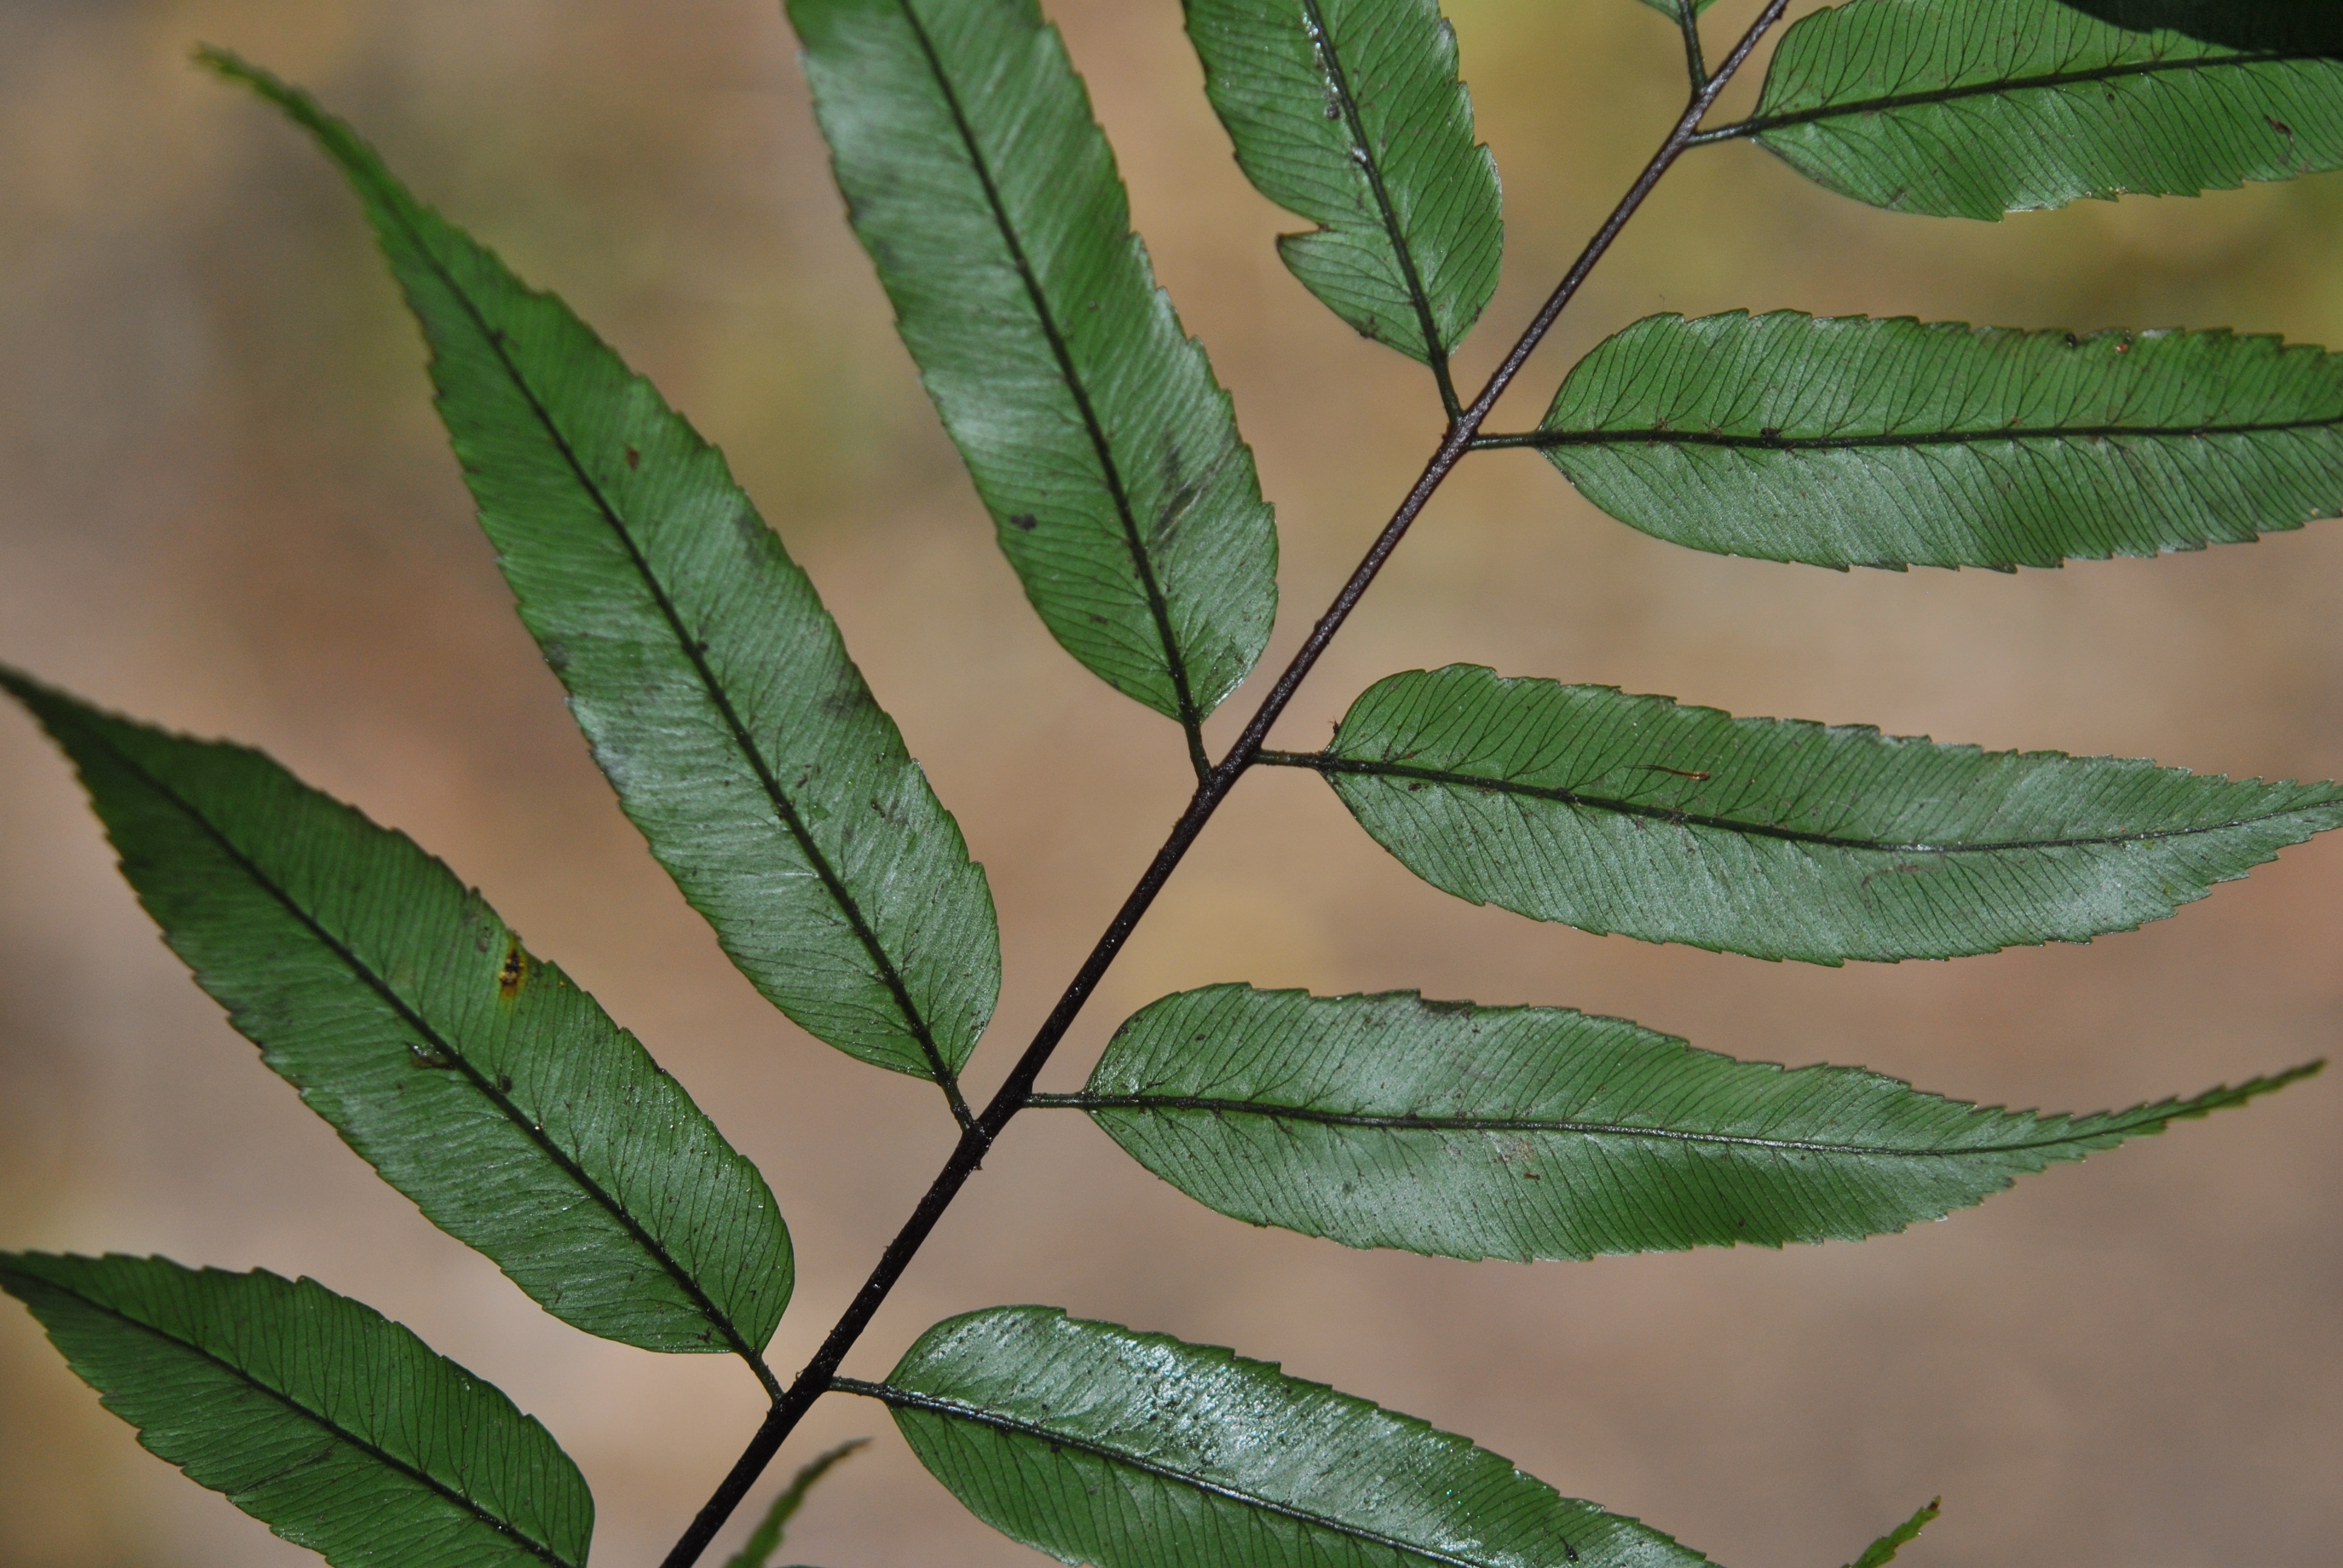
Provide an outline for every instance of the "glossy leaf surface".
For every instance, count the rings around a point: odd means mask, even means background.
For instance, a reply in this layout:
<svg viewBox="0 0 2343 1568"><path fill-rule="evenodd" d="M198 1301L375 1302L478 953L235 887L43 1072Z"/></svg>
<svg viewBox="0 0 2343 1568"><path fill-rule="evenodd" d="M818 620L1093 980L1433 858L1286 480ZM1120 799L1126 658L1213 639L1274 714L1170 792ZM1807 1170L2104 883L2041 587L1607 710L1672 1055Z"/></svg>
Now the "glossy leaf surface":
<svg viewBox="0 0 2343 1568"><path fill-rule="evenodd" d="M0 1253L0 1287L26 1302L76 1373L102 1394L107 1409L139 1429L140 1442L287 1540L320 1553L339 1568L583 1568L593 1527L593 1503L581 1475L542 1426L510 1401L371 1309L305 1279L186 1269L162 1258L55 1256Z"/></svg>
<svg viewBox="0 0 2343 1568"><path fill-rule="evenodd" d="M1987 1109L1940 1098L1863 1069L1740 1062L1621 1020L1564 1010L1428 1002L1412 992L1330 998L1223 984L1170 996L1140 1011L1117 1032L1077 1102L1144 1167L1222 1214L1346 1243L1463 1258L1557 1259L1703 1246L1864 1239L1976 1204L2025 1175L2266 1092L2317 1068L2114 1114L2076 1117Z"/></svg>
<svg viewBox="0 0 2343 1568"><path fill-rule="evenodd" d="M1374 838L1422 878L1458 896L1596 932L1818 963L1951 957L2123 930L2159 918L2343 819L2343 788L2197 775L2142 760L2001 752L1802 721L1748 719L1603 688L1513 678L1462 665L1387 677L1353 703L1328 752L1309 758Z"/></svg>
<svg viewBox="0 0 2343 1568"><path fill-rule="evenodd" d="M2343 355L2220 331L2075 334L1783 313L1647 317L1607 339L1570 372L1537 437L1554 465L1599 508L1645 532L1703 550L1827 566L2039 567L2244 541L2343 512Z"/></svg>
<svg viewBox="0 0 2343 1568"><path fill-rule="evenodd" d="M1004 1533L1068 1563L1107 1568L1162 1568L1199 1563L1251 1568L1687 1568L1706 1559L1641 1524L1567 1497L1464 1439L1234 1353L1032 1307L1002 1307L948 1320L922 1335L884 1384L856 1389L882 1395L920 1461L977 1515Z"/></svg>
<svg viewBox="0 0 2343 1568"><path fill-rule="evenodd" d="M256 751L179 738L107 716L1 670L0 683L24 701L74 759L141 901L229 1019L345 1141L438 1226L486 1254L547 1311L587 1332L654 1351L757 1351L769 1340L789 1298L794 1271L789 1233L767 1185L669 1075L556 966L532 957L482 899L411 841L304 785Z"/></svg>
<svg viewBox="0 0 2343 1568"><path fill-rule="evenodd" d="M1855 0L1805 17L1784 35L1747 132L1807 177L1854 198L1896 211L1979 218L2124 194L2188 195L2343 167L2343 64L2308 35L2271 46L2237 49L2178 32L2122 28L2056 0Z"/></svg>
<svg viewBox="0 0 2343 1568"><path fill-rule="evenodd" d="M266 73L213 55L312 132L350 180L429 343L439 407L524 620L569 692L572 709L628 814L740 968L768 998L809 1031L862 1060L920 1076L958 1070L989 1019L999 990L998 928L983 872L856 668L812 586L730 477L723 458L557 298L528 289L491 253L413 198L348 127Z"/></svg>
<svg viewBox="0 0 2343 1568"><path fill-rule="evenodd" d="M900 329L1033 604L1061 645L1111 686L1192 727L1246 676L1264 646L1275 609L1276 532L1228 397L1154 279L1111 152L1058 34L1031 0L791 0L789 8L851 219L894 305Z"/></svg>
<svg viewBox="0 0 2343 1568"><path fill-rule="evenodd" d="M1433 0L1188 0L1187 30L1205 65L1207 90L1249 179L1267 197L1322 227L1279 239L1281 257L1306 287L1357 330L1421 361L1443 360L1479 317L1496 287L1503 246L1500 193L1493 157L1474 141L1471 100L1459 80L1454 34Z"/></svg>

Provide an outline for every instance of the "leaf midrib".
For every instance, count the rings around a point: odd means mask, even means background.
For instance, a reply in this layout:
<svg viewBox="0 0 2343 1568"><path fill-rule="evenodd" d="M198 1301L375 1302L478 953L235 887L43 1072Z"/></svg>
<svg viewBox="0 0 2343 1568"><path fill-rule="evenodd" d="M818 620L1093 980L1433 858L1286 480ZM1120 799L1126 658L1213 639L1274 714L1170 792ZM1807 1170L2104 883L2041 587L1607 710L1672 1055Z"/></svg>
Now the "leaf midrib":
<svg viewBox="0 0 2343 1568"><path fill-rule="evenodd" d="M830 1384L836 1390L871 1398L896 1408L907 1408L962 1421L1061 1449L1071 1449L1148 1475L1343 1536L1378 1545L1450 1568L1492 1568L1488 1560L1462 1556L1357 1526L1347 1522L1267 1498L1120 1451L1098 1442L1008 1416L960 1400L920 1392L889 1383L834 1376Z"/></svg>
<svg viewBox="0 0 2343 1568"><path fill-rule="evenodd" d="M1990 445L2006 442L2099 441L2203 438L2332 429L2343 425L2343 412L2335 415L2291 420L2180 426L2092 425L1997 427L1840 436L1794 437L1765 433L1746 434L1718 430L1676 430L1664 427L1622 429L1544 429L1505 444L1555 448L1636 445L1695 446L1763 451L1814 451Z"/></svg>
<svg viewBox="0 0 2343 1568"><path fill-rule="evenodd" d="M1844 116L1928 106L1978 96L1993 96L2179 71L2223 70L2274 64L2308 63L2331 60L2331 56L2308 51L2273 50L2249 54L2231 54L2129 63L2079 71L2057 72L1862 99L1850 99L1770 116L1760 115L1694 138L1698 141L1714 141L1756 136L1799 125Z"/></svg>
<svg viewBox="0 0 2343 1568"><path fill-rule="evenodd" d="M1267 765L1305 768L1321 773L1403 779L1548 800L1556 803L1692 827L1860 852L1944 856L2077 848L2098 848L2159 841L2231 830L2343 805L2343 798L2308 802L2217 823L2077 837L1938 844L1865 839L1643 804L1554 787L1537 786L1465 773L1315 753L1301 754L1263 750L1257 759Z"/></svg>
<svg viewBox="0 0 2343 1568"><path fill-rule="evenodd" d="M950 115L1041 328L1078 410L1107 487L1161 644L1182 723L1199 774L1209 771L1201 739L1202 713L1193 697L1188 672L1171 622L1170 611L1105 430L1071 356L1071 349L1053 315L972 126L934 45L911 0L898 0L898 6L919 45Z"/></svg>
<svg viewBox="0 0 2343 1568"><path fill-rule="evenodd" d="M841 910L896 1003L906 1028L922 1050L935 1081L950 1091L957 1081L898 969L851 893L814 839L802 817L756 743L627 523L580 460L565 434L508 353L506 334L495 327L413 224L397 193L376 186L377 201L394 216L414 248L468 315L577 479L621 545L739 751L750 765L763 790L835 904ZM353 167L352 175L372 180L370 173Z"/></svg>
<svg viewBox="0 0 2343 1568"><path fill-rule="evenodd" d="M2113 1124L2021 1141L1934 1149L1779 1139L1672 1128L1540 1118L1356 1113L1263 1101L1172 1094L1036 1094L1029 1103L1095 1111L1121 1110L1250 1116L1338 1127L1395 1131L1519 1132L1651 1140L1863 1158L1966 1160L2023 1153L2157 1130L2179 1117L2230 1108L2287 1081L2283 1075L2163 1107L2142 1107L2117 1115Z"/></svg>
<svg viewBox="0 0 2343 1568"><path fill-rule="evenodd" d="M262 1380L256 1373L203 1346L41 1274L12 1270L19 1277L59 1292L90 1310L151 1336L216 1366L326 1432L331 1438L357 1449L467 1511L481 1523L519 1543L535 1556L558 1568L578 1568L548 1543L540 1542L428 1473L393 1454ZM281 1471L251 1484L257 1486L284 1474Z"/></svg>
<svg viewBox="0 0 2343 1568"><path fill-rule="evenodd" d="M198 829L225 855L397 1015L437 1054L454 1063L472 1087L522 1131L574 1185L594 1200L682 1290L698 1311L753 1368L761 1361L757 1352L693 1277L616 1197L602 1187L546 1132L540 1121L520 1110L469 1058L464 1050L437 1030L387 981L245 853L208 816L91 726L80 727L88 737Z"/></svg>
<svg viewBox="0 0 2343 1568"><path fill-rule="evenodd" d="M1444 405L1452 421L1461 414L1460 403L1450 377L1447 351L1434 319L1430 300L1382 173L1379 155L1363 125L1363 114L1350 85L1348 76L1319 0L1302 0L1306 29L1329 85L1340 106L1358 155L1357 163L1365 177L1401 272Z"/></svg>

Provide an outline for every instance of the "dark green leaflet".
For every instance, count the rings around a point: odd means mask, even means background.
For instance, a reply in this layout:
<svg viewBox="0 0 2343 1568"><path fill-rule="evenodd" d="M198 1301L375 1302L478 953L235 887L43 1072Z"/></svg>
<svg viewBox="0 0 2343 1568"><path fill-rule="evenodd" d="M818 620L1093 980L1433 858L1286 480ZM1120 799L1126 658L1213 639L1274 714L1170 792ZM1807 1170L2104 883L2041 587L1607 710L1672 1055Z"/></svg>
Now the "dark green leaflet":
<svg viewBox="0 0 2343 1568"><path fill-rule="evenodd" d="M885 1400L920 1461L972 1511L1001 1533L1068 1563L1116 1568L1688 1568L1707 1559L1639 1523L1567 1497L1463 1438L1230 1352L1031 1306L995 1308L948 1320L926 1332L882 1384L839 1383Z"/></svg>
<svg viewBox="0 0 2343 1568"><path fill-rule="evenodd" d="M1951 957L2128 930L2159 918L2343 819L2343 788L2200 776L2141 760L1984 750L1812 722L1740 718L1609 689L1506 678L1461 665L1387 677L1355 701L1327 753L1263 759L1319 769L1371 834L1419 876L1460 897L1598 932L1815 963Z"/></svg>
<svg viewBox="0 0 2343 1568"><path fill-rule="evenodd" d="M1303 285L1361 333L1445 371L1446 356L1483 310L1497 285L1503 242L1500 191L1493 157L1474 141L1471 100L1458 79L1454 35L1433 0L1187 0L1187 28L1205 65L1207 89L1249 178L1267 197L1322 227L1279 239L1280 254Z"/></svg>
<svg viewBox="0 0 2343 1568"><path fill-rule="evenodd" d="M185 1268L162 1258L91 1257L0 1253L0 1287L26 1302L79 1376L101 1392L107 1409L139 1429L142 1444L294 1543L316 1551L341 1568L583 1568L592 1531L594 1504L582 1477L543 1427L495 1389L430 1350L407 1329L310 1280Z"/></svg>
<svg viewBox="0 0 2343 1568"><path fill-rule="evenodd" d="M1650 317L1607 339L1570 372L1533 444L1606 513L1655 536L1707 551L1827 566L2038 567L2243 541L2343 512L2343 356L2222 331L2076 334L1972 328L1963 324L1736 313L1708 317Z"/></svg>
<svg viewBox="0 0 2343 1568"><path fill-rule="evenodd" d="M527 289L492 254L414 199L348 127L266 74L216 54L214 66L253 86L313 133L351 181L430 344L439 407L524 619L569 691L572 709L628 813L733 960L767 997L808 1030L863 1061L946 1081L964 1062L991 1013L999 986L998 928L984 876L889 718L876 704L811 585L729 477L723 459L555 297Z"/></svg>
<svg viewBox="0 0 2343 1568"><path fill-rule="evenodd" d="M1673 20L1681 17L1681 0L1643 0L1643 3L1662 13ZM1715 4L1716 0L1692 0L1695 15L1703 13Z"/></svg>
<svg viewBox="0 0 2343 1568"><path fill-rule="evenodd" d="M479 896L411 841L302 784L256 751L182 739L104 715L0 669L0 683L27 705L74 759L141 901L231 1020L348 1144L443 1229L488 1255L547 1311L588 1332L654 1351L756 1352L769 1338L790 1296L794 1265L789 1234L768 1185L649 1055L555 966L532 958Z"/></svg>
<svg viewBox="0 0 2343 1568"><path fill-rule="evenodd" d="M1562 1010L1425 1001L1413 992L1327 998L1224 984L1163 998L1119 1030L1081 1095L1051 1098L1081 1107L1144 1167L1222 1214L1344 1242L1463 1258L1556 1259L1711 1245L1859 1240L1976 1204L2025 1175L2249 1099L2318 1070L2315 1065L2193 1098L2084 1118L2006 1111L1949 1101L1862 1069L1740 1062L1621 1020Z"/></svg>
<svg viewBox="0 0 2343 1568"><path fill-rule="evenodd" d="M1805 17L1782 38L1754 116L1722 135L1751 135L1801 173L1835 191L1890 210L1978 218L2127 193L2187 195L2343 167L2343 65L2311 38L2242 51L2176 33L2118 28L2056 0L1855 0Z"/></svg>
<svg viewBox="0 0 2343 1568"><path fill-rule="evenodd" d="M727 1561L727 1568L765 1568L784 1539L787 1523L801 1507L811 1490L830 1469L870 1442L867 1438L856 1438L828 1450L800 1468L788 1486L775 1499L740 1551Z"/></svg>
<svg viewBox="0 0 2343 1568"><path fill-rule="evenodd" d="M789 6L851 218L895 307L900 331L1035 608L1066 649L1113 687L1192 729L1248 674L1265 643L1275 611L1276 532L1227 397L1154 280L1110 150L1058 35L1031 0L792 0Z"/></svg>
<svg viewBox="0 0 2343 1568"><path fill-rule="evenodd" d="M1903 1546L1910 1543L1941 1513L1941 1501L1940 1497L1925 1505L1893 1531L1874 1542L1849 1568L1882 1568L1895 1560Z"/></svg>

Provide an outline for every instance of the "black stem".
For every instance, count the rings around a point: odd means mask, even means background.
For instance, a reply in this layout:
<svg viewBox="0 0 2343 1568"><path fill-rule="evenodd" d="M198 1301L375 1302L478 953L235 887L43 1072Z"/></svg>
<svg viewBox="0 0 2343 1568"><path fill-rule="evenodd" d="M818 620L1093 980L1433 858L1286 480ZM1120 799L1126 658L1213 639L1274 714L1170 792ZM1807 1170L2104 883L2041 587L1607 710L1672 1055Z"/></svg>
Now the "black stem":
<svg viewBox="0 0 2343 1568"><path fill-rule="evenodd" d="M819 1349L769 1412L740 1457L669 1554L661 1568L691 1568L813 1402L830 1389L840 1365L992 1142L1028 1100L1038 1075L1181 860L1240 778L1259 757L1271 729L1445 477L1471 449L1479 427L1659 179L1686 149L1706 111L1785 9L1789 0L1772 0L1684 114L1471 405L1455 421L1411 489L1277 680L1223 759L1204 775L1185 810L993 1098L969 1130Z"/></svg>

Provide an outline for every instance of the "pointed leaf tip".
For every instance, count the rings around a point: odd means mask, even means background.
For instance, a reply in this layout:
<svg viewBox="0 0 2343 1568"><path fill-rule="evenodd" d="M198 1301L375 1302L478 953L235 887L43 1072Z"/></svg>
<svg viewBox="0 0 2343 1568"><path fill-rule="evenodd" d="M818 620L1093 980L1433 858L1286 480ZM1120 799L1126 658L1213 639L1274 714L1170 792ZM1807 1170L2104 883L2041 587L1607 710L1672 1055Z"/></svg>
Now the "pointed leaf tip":
<svg viewBox="0 0 2343 1568"><path fill-rule="evenodd" d="M832 1447L801 1467L786 1488L776 1498L739 1553L729 1559L725 1568L764 1568L784 1540L787 1523L802 1506L811 1490L833 1467L870 1442L870 1439L858 1437Z"/></svg>
<svg viewBox="0 0 2343 1568"><path fill-rule="evenodd" d="M310 1280L185 1268L163 1258L0 1254L0 1288L25 1302L77 1375L99 1392L107 1409L138 1429L141 1443L292 1543L317 1551L337 1568L382 1564L390 1541L401 1568L584 1568L593 1526L593 1500L580 1473L543 1427L491 1386L430 1350L408 1330Z"/></svg>
<svg viewBox="0 0 2343 1568"><path fill-rule="evenodd" d="M865 1061L950 1084L990 1017L1001 979L997 924L984 873L850 657L814 588L708 444L558 299L526 287L493 254L414 197L350 128L267 74L223 55L215 67L252 85L307 128L348 176L429 344L438 407L517 601L624 809L733 960L769 1000L809 1032Z"/></svg>
<svg viewBox="0 0 2343 1568"><path fill-rule="evenodd" d="M1596 932L1823 964L1961 956L2051 941L2082 941L2162 919L2293 845L2343 824L2343 787L2204 776L2137 759L2002 752L1797 720L1746 719L1606 688L1563 685L1461 665L1389 677L1357 699L1327 752L1290 760L1319 769L1369 833L1419 876L1458 897Z"/></svg>
<svg viewBox="0 0 2343 1568"><path fill-rule="evenodd" d="M546 1310L583 1331L654 1351L758 1352L769 1340L790 1296L794 1261L788 1231L765 1181L642 1048L555 965L533 957L478 894L410 840L303 784L257 751L182 738L102 713L3 668L0 682L30 709L75 762L139 900L202 986L309 1106L432 1221L488 1256Z"/></svg>
<svg viewBox="0 0 2343 1568"><path fill-rule="evenodd" d="M852 1384L850 1391L884 1399L920 1462L977 1515L1003 1533L1067 1563L1131 1568L1210 1563L1222 1568L1292 1568L1302 1563L1432 1568L1694 1568L1707 1559L1653 1529L1556 1491L1465 1439L1226 1351L1027 1306L996 1308L947 1320L922 1335L883 1384Z"/></svg>
<svg viewBox="0 0 2343 1568"><path fill-rule="evenodd" d="M1145 1168L1219 1212L1345 1243L1471 1259L1584 1259L1604 1253L1864 1239L1980 1203L2024 1176L2268 1093L2318 1070L2316 1064L2194 1097L2091 1116L2052 1115L1964 1104L1861 1069L1735 1061L1622 1020L1563 1010L1426 1001L1413 992L1327 998L1226 984L1168 996L1137 1013L1113 1037L1077 1103Z"/></svg>
<svg viewBox="0 0 2343 1568"><path fill-rule="evenodd" d="M1895 1560L1903 1546L1909 1543L1941 1514L1941 1498L1936 1498L1919 1509L1906 1521L1872 1543L1849 1568L1883 1568Z"/></svg>

